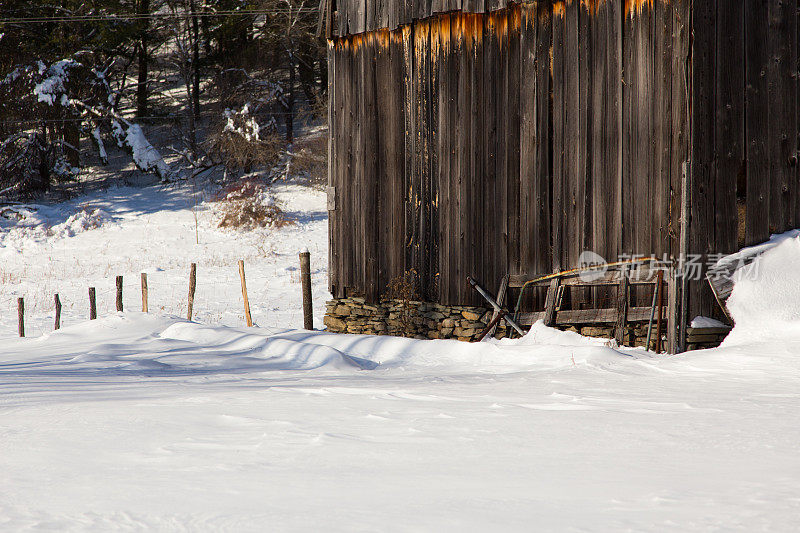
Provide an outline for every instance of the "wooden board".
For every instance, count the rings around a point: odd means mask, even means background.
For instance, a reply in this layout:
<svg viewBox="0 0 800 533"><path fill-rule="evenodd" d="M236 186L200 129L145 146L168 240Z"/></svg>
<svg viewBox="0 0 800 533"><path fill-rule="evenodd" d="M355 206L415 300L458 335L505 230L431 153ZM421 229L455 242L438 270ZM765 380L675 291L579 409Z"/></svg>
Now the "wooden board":
<svg viewBox="0 0 800 533"><path fill-rule="evenodd" d="M617 308L607 308L605 309L563 310L555 312L554 325L559 326L587 324L616 324L619 314ZM629 323L649 321L652 307L633 307L628 309L627 316L627 322ZM521 313L518 318L518 323L523 326L529 326L539 320L544 320L546 311L541 312ZM663 312L666 314L666 307Z"/></svg>

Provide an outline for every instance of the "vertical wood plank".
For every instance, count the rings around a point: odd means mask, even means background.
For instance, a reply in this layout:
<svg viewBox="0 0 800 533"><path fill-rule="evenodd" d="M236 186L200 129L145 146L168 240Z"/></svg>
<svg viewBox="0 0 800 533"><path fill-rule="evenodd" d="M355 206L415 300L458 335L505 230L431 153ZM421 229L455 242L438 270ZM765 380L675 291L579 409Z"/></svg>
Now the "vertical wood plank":
<svg viewBox="0 0 800 533"><path fill-rule="evenodd" d="M565 269L571 268L577 261L581 244L581 229L583 225L582 215L581 180L580 171L581 165L579 149L581 136L580 127L580 96L579 17L580 3L574 2L566 6L564 34L563 93L562 104L564 108L564 128L561 142L563 154L562 197L562 243L561 266Z"/></svg>
<svg viewBox="0 0 800 533"><path fill-rule="evenodd" d="M691 55L690 40L692 3L688 0L680 0L671 4L673 53L672 64L672 97L673 101L671 162L670 235L670 256L673 261L668 283L668 301L669 319L668 338L670 352L675 353L681 344L679 334L679 323L682 312L681 304L683 297L680 289L681 285L675 277L675 268L679 257L688 247L683 238L682 223L684 210L683 199L686 195L683 189L684 181L684 163L688 161L691 153L690 141L689 110L690 104L689 83L690 79L689 60Z"/></svg>
<svg viewBox="0 0 800 533"><path fill-rule="evenodd" d="M484 21L484 70L479 73L482 78L484 91L483 98L485 156L483 170L482 184L483 196L482 223L484 252L481 256L481 277L487 285L498 282L497 263L499 258L506 259L501 255L502 243L502 222L493 214L502 208L498 194L503 177L498 174L499 115L498 101L500 96L497 89L498 81L501 76L499 39L500 29L495 16L485 16Z"/></svg>
<svg viewBox="0 0 800 533"><path fill-rule="evenodd" d="M758 1L747 1L745 6L746 62L746 156L747 160L746 209L746 245L753 245L767 240L770 235L769 219L771 180L767 146L770 109L768 94L767 76L770 67L767 42L769 30L768 17L768 2Z"/></svg>
<svg viewBox="0 0 800 533"><path fill-rule="evenodd" d="M458 260L458 279L464 279L467 275L471 275L471 257L469 253L473 236L470 225L472 218L468 216L469 208L471 204L470 187L472 176L472 143L473 87L472 83L473 51L475 38L474 31L474 16L470 14L459 15L460 33L456 45L460 46L459 67L459 89L458 106L459 112L458 149L459 186L458 191L458 249L460 250ZM460 283L457 295L459 301L467 302L472 301L471 290L467 288L466 283Z"/></svg>
<svg viewBox="0 0 800 533"><path fill-rule="evenodd" d="M553 249L552 256L552 270L558 271L566 268L563 259L566 207L564 203L566 174L565 151L566 122L565 109L569 100L565 93L565 66L567 46L566 37L566 16L562 13L554 13L552 21L552 50L551 54L552 92L552 169L552 220L551 224Z"/></svg>
<svg viewBox="0 0 800 533"><path fill-rule="evenodd" d="M508 13L508 30L505 38L508 51L505 55L504 98L507 108L504 132L504 143L506 186L507 222L507 271L516 274L521 273L520 252L520 132L520 75L521 7L511 6ZM534 84L536 79L523 79L525 83Z"/></svg>
<svg viewBox="0 0 800 533"><path fill-rule="evenodd" d="M591 168L593 154L591 150L592 134L590 127L594 110L590 105L590 92L595 75L591 67L591 57L593 53L591 35L591 27L594 22L593 5L582 3L576 3L575 37L577 41L577 95L576 102L577 118L575 175L575 197L573 201L575 215L573 245L570 253L569 264L571 268L578 266L579 259L584 250L591 250L593 246L592 239L592 190L593 186ZM571 290L572 309L583 309L590 305L591 290L583 288Z"/></svg>
<svg viewBox="0 0 800 533"><path fill-rule="evenodd" d="M337 71L338 41L329 39L327 43L328 93L329 102L328 111L328 175L327 182L329 194L335 194L336 186L336 177L339 161L338 139L339 112L339 102L336 96L336 92L338 84L336 79ZM337 248L339 244L336 229L336 213L335 208L328 211L328 245L329 291L335 299L337 295L336 288L338 284L338 259Z"/></svg>
<svg viewBox="0 0 800 533"><path fill-rule="evenodd" d="M427 211L426 215L428 227L428 246L425 258L428 275L428 284L425 294L428 301L438 301L439 263L439 192L437 176L440 154L437 148L439 133L438 109L439 103L441 48L440 34L442 16L430 19L430 53L426 86L428 105L426 111L426 118L428 137L428 168L426 201Z"/></svg>
<svg viewBox="0 0 800 533"><path fill-rule="evenodd" d="M471 15L471 30L474 34L471 50L469 69L472 88L472 100L470 112L471 127L470 160L470 172L467 193L468 200L467 209L469 225L468 232L468 245L469 261L468 274L481 280L483 276L481 257L485 254L483 238L482 204L483 196L480 188L484 178L483 174L485 149L485 121L483 104L485 100L483 82L484 55L483 50L484 44L484 21L480 16ZM470 303L480 303L477 297L471 294Z"/></svg>
<svg viewBox="0 0 800 533"><path fill-rule="evenodd" d="M636 90L638 81L638 71L636 63L637 41L636 31L637 25L634 11L624 11L623 16L623 55L622 59L623 89L623 128L622 155L623 159L622 174L621 198L622 210L622 234L621 253L628 254L635 254L635 214L632 208L635 202L636 180L636 169L638 153L638 125L639 121Z"/></svg>
<svg viewBox="0 0 800 533"><path fill-rule="evenodd" d="M768 82L767 94L770 108L767 144L767 150L769 158L770 192L769 211L769 229L771 233L781 233L794 227L794 215L798 189L796 163L790 163L790 159L797 156L797 110L798 106L797 93L797 43L798 5L796 1L778 0L768 2L768 54L769 60L767 72Z"/></svg>
<svg viewBox="0 0 800 533"><path fill-rule="evenodd" d="M716 229L715 253L732 253L738 249L737 183L744 166L745 62L744 3L734 2L719 8L716 15L718 28L715 46L717 68L715 74L715 103L716 113L715 130L716 176L714 207L714 225Z"/></svg>
<svg viewBox="0 0 800 533"><path fill-rule="evenodd" d="M364 89L364 104L362 118L364 153L364 172L361 193L374 201L362 202L364 236L363 240L364 274L364 286L365 296L369 302L377 302L379 293L379 249L380 233L378 229L380 222L378 207L382 204L378 180L382 170L378 150L382 140L382 128L378 127L378 107L384 107L385 103L378 104L377 77L376 67L381 47L381 32L371 32L364 37L364 58L362 64Z"/></svg>
<svg viewBox="0 0 800 533"><path fill-rule="evenodd" d="M414 50L413 26L409 25L402 28L403 40L404 74L404 137L405 141L404 158L404 178L405 182L403 187L404 201L404 272L413 269L413 252L415 229L414 216L415 210L414 206L415 160L416 143L414 93L413 89L414 69L416 65Z"/></svg>
<svg viewBox="0 0 800 533"><path fill-rule="evenodd" d="M554 154L553 131L554 114L553 107L553 65L550 51L554 43L554 20L551 12L540 11L537 18L536 43L536 105L535 174L536 178L535 199L534 245L537 249L533 272L540 273L552 272L555 262L553 251L556 245L554 237L556 227L554 223Z"/></svg>
<svg viewBox="0 0 800 533"><path fill-rule="evenodd" d="M451 176L450 159L451 155L450 140L449 115L450 110L449 103L451 95L449 70L451 66L450 31L450 15L442 15L437 19L436 44L436 62L434 66L436 70L436 114L434 118L436 122L435 134L436 168L435 180L436 184L436 194L434 200L438 216L437 231L438 248L437 263L434 270L438 275L438 301L450 300L450 262L452 230L451 225L451 201L450 180Z"/></svg>
<svg viewBox="0 0 800 533"><path fill-rule="evenodd" d="M536 234L536 165L537 121L536 92L539 81L537 77L537 20L536 5L522 5L521 10L519 76L522 81L519 91L519 118L520 122L519 153L519 229L520 233L518 273L536 274L536 247L543 247Z"/></svg>

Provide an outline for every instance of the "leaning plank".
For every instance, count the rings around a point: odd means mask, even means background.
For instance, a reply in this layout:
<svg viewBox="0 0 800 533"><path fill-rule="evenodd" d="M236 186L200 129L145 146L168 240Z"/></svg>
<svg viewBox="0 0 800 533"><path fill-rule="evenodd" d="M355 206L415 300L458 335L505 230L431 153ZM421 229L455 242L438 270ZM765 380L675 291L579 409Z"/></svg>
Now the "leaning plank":
<svg viewBox="0 0 800 533"><path fill-rule="evenodd" d="M555 324L556 306L558 298L557 297L561 281L561 278L554 278L550 284L546 299L546 307L543 319L546 326L551 326Z"/></svg>
<svg viewBox="0 0 800 533"><path fill-rule="evenodd" d="M503 307L505 302L506 292L507 292L509 276L507 275L502 278L498 291L497 296L497 301L500 306ZM494 336L496 329L497 318L499 314L499 310L495 309L492 318L491 322L496 324L491 328L490 328L487 334L490 336Z"/></svg>

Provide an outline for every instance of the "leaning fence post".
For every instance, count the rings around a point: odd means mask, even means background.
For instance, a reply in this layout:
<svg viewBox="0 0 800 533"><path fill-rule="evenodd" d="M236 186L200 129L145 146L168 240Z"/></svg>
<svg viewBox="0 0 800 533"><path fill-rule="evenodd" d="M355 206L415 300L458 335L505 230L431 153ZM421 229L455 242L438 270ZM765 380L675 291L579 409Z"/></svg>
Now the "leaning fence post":
<svg viewBox="0 0 800 533"><path fill-rule="evenodd" d="M189 281L188 308L187 315L187 319L190 320L192 319L193 311L193 304L195 295L196 285L196 263L191 263Z"/></svg>
<svg viewBox="0 0 800 533"><path fill-rule="evenodd" d="M123 276L116 276L116 309L119 313L123 311Z"/></svg>
<svg viewBox="0 0 800 533"><path fill-rule="evenodd" d="M142 312L147 313L148 311L148 292L147 273L141 273L141 281L142 303Z"/></svg>
<svg viewBox="0 0 800 533"><path fill-rule="evenodd" d="M244 304L245 314L247 324L248 328L253 326L251 315L248 295L246 286L246 282L244 264L244 260L239 260L238 262L240 278L242 292Z"/></svg>
<svg viewBox="0 0 800 533"><path fill-rule="evenodd" d="M94 287L90 287L88 290L89 295L90 313L90 320L93 320L97 318L96 295L96 291Z"/></svg>
<svg viewBox="0 0 800 533"><path fill-rule="evenodd" d="M55 304L55 318L54 329L56 330L60 329L61 321L61 313L62 307L60 299L58 294L55 294L54 298Z"/></svg>
<svg viewBox="0 0 800 533"><path fill-rule="evenodd" d="M21 296L18 299L18 329L19 337L25 337L24 324L24 300Z"/></svg>
<svg viewBox="0 0 800 533"><path fill-rule="evenodd" d="M304 321L304 329L310 330L313 329L313 320L312 297L311 289L310 266L310 252L306 250L299 254L301 267L301 276L302 294Z"/></svg>

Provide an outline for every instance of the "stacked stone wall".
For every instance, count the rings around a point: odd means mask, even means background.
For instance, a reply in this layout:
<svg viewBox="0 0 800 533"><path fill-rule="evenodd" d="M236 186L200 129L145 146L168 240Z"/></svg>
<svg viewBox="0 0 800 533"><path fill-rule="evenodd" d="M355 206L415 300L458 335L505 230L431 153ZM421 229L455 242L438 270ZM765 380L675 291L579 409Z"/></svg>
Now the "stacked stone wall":
<svg viewBox="0 0 800 533"><path fill-rule="evenodd" d="M346 298L328 301L324 323L329 331L339 333L404 336L422 339L456 339L469 342L476 339L486 327L491 318L492 313L486 308L466 306L445 306L428 302L389 300L371 304L366 302L363 298Z"/></svg>
<svg viewBox="0 0 800 533"><path fill-rule="evenodd" d="M455 339L467 342L476 340L491 320L492 310L482 307L460 306L446 306L428 302L393 300L385 300L379 303L367 303L364 298L353 297L327 301L324 322L329 332L340 333L401 336L422 339ZM557 329L576 332L588 337L614 338L614 326L605 324L592 325L561 327ZM630 324L626 331L625 345L641 347L646 345L648 323ZM706 345L688 346L693 349L718 345L725 336L721 335L718 341ZM504 337L506 330L504 323L497 331L496 337ZM662 334L662 346L666 346L666 338Z"/></svg>

